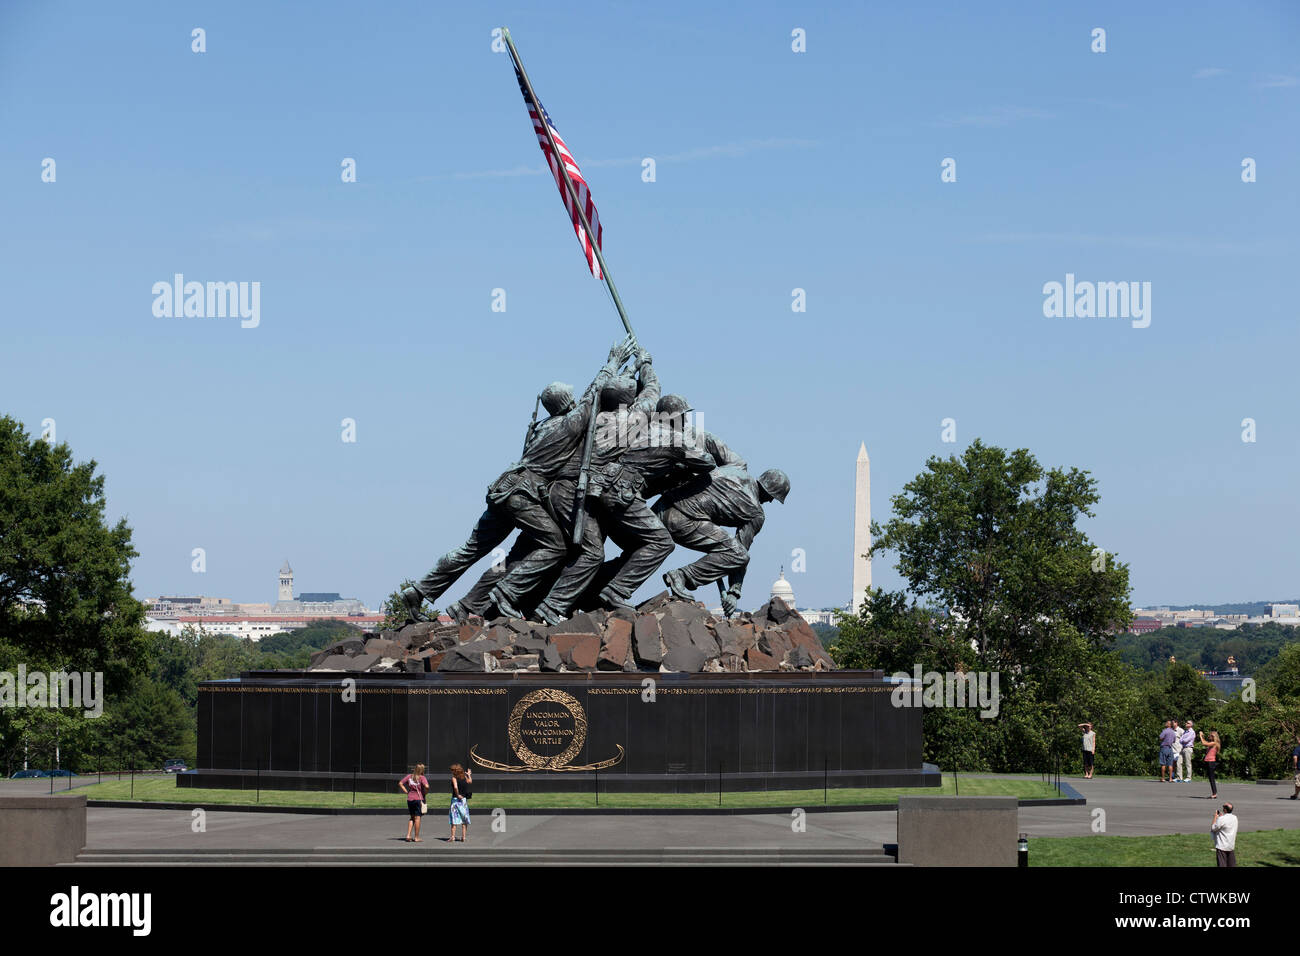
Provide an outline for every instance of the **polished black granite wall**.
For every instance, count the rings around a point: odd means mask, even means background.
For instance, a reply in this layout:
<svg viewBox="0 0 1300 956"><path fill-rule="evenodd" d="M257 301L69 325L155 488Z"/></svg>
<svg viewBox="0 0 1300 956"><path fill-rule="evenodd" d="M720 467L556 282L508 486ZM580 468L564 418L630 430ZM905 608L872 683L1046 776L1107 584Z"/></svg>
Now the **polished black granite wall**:
<svg viewBox="0 0 1300 956"><path fill-rule="evenodd" d="M433 778L454 762L474 768L476 781L497 791L590 789L598 772L600 790L770 789L803 786L914 786L938 784L933 768L922 768L921 710L894 707L881 672L841 671L738 674L637 673L358 675L354 702L344 701L342 675L293 672L252 672L235 681L203 682L199 695L199 771L181 786L252 786L250 771L269 789L344 789L356 774L362 789L387 789L415 763L426 763ZM521 699L545 688L571 696L586 723L583 744L563 766L528 769L511 739L511 716ZM530 752L549 758L581 735L564 704L554 705L566 714L550 722L544 701L529 709L512 740L531 742ZM654 679L655 701L645 702L643 680Z"/></svg>

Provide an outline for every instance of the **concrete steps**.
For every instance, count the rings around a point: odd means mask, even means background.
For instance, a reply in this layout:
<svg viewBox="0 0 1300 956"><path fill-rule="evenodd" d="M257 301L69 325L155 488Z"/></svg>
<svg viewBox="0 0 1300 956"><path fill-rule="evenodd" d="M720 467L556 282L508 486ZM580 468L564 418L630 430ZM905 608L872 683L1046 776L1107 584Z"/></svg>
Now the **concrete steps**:
<svg viewBox="0 0 1300 956"><path fill-rule="evenodd" d="M170 866L174 865L274 867L281 866L429 866L452 865L540 866L895 866L894 858L881 847L842 848L724 847L559 849L511 847L474 847L437 843L429 844L400 844L390 847L328 847L309 849L91 849L83 851L72 866Z"/></svg>

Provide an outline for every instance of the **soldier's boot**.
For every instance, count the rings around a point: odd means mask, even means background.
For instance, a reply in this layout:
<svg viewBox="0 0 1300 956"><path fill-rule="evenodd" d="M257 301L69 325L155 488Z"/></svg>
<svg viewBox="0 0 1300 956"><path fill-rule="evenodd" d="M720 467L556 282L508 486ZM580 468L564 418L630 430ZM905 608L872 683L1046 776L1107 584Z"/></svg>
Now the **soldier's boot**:
<svg viewBox="0 0 1300 956"><path fill-rule="evenodd" d="M663 579L673 596L678 599L690 602L694 601L693 595L689 592L684 573L681 569L674 569L662 575Z"/></svg>
<svg viewBox="0 0 1300 956"><path fill-rule="evenodd" d="M458 624L465 624L470 613L472 612L459 601L455 601L445 609L445 613L453 619Z"/></svg>
<svg viewBox="0 0 1300 956"><path fill-rule="evenodd" d="M558 612L544 600L534 611L535 618L550 626L554 626L559 624L565 619L564 615Z"/></svg>
<svg viewBox="0 0 1300 956"><path fill-rule="evenodd" d="M413 622L417 623L426 620L423 614L422 609L424 598L420 591L414 587L406 587L401 592L401 597L409 618Z"/></svg>
<svg viewBox="0 0 1300 956"><path fill-rule="evenodd" d="M489 599L491 603L500 613L509 618L526 619L526 616L511 603L497 588L493 588L489 595Z"/></svg>
<svg viewBox="0 0 1300 956"><path fill-rule="evenodd" d="M599 599L606 609L611 610L625 609L628 610L635 610L626 598L611 587L606 587L599 592Z"/></svg>

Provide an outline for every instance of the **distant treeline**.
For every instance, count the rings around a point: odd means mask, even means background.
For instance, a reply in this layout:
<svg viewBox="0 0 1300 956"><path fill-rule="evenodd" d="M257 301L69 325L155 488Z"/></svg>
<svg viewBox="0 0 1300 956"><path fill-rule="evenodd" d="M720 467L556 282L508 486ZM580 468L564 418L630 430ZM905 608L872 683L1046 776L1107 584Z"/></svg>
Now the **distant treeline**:
<svg viewBox="0 0 1300 956"><path fill-rule="evenodd" d="M1125 633L1117 637L1114 648L1126 663L1141 670L1158 670L1168 665L1170 656L1199 670L1220 671L1227 669L1227 658L1232 655L1242 675L1251 675L1277 656L1283 646L1300 642L1300 627L1268 623L1229 631L1206 627L1167 627L1142 635Z"/></svg>
<svg viewBox="0 0 1300 956"><path fill-rule="evenodd" d="M167 758L181 758L192 768L197 757L197 714L198 686L201 681L231 678L249 670L306 668L312 652L359 633L358 628L341 621L322 621L256 641L200 631L189 625L178 635L154 631L144 635L140 666L117 693L108 694L102 717L88 720L74 710L30 709L13 711L10 732L0 736L0 770L6 777L26 763L33 769L61 768L81 772L100 770L159 770ZM0 663L13 670L20 657L0 642Z"/></svg>

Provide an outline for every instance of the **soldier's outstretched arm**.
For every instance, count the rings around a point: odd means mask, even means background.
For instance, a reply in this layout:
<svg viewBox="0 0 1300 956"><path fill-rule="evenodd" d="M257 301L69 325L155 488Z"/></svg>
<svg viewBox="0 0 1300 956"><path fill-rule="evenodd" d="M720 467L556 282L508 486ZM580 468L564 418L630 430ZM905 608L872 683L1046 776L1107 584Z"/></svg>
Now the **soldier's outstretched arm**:
<svg viewBox="0 0 1300 956"><path fill-rule="evenodd" d="M588 417L600 392L613 377L618 368L622 366L635 348L635 343L630 335L620 342L611 347L608 359L572 409L564 415L561 426L567 432L576 434L586 429Z"/></svg>
<svg viewBox="0 0 1300 956"><path fill-rule="evenodd" d="M652 364L652 359L648 351L638 348L636 357L638 365L639 388L632 408L649 416L655 410L661 393L660 382Z"/></svg>
<svg viewBox="0 0 1300 956"><path fill-rule="evenodd" d="M703 447L712 455L719 467L732 464L745 465L746 463L742 456L731 449L714 434L700 429L696 435Z"/></svg>

